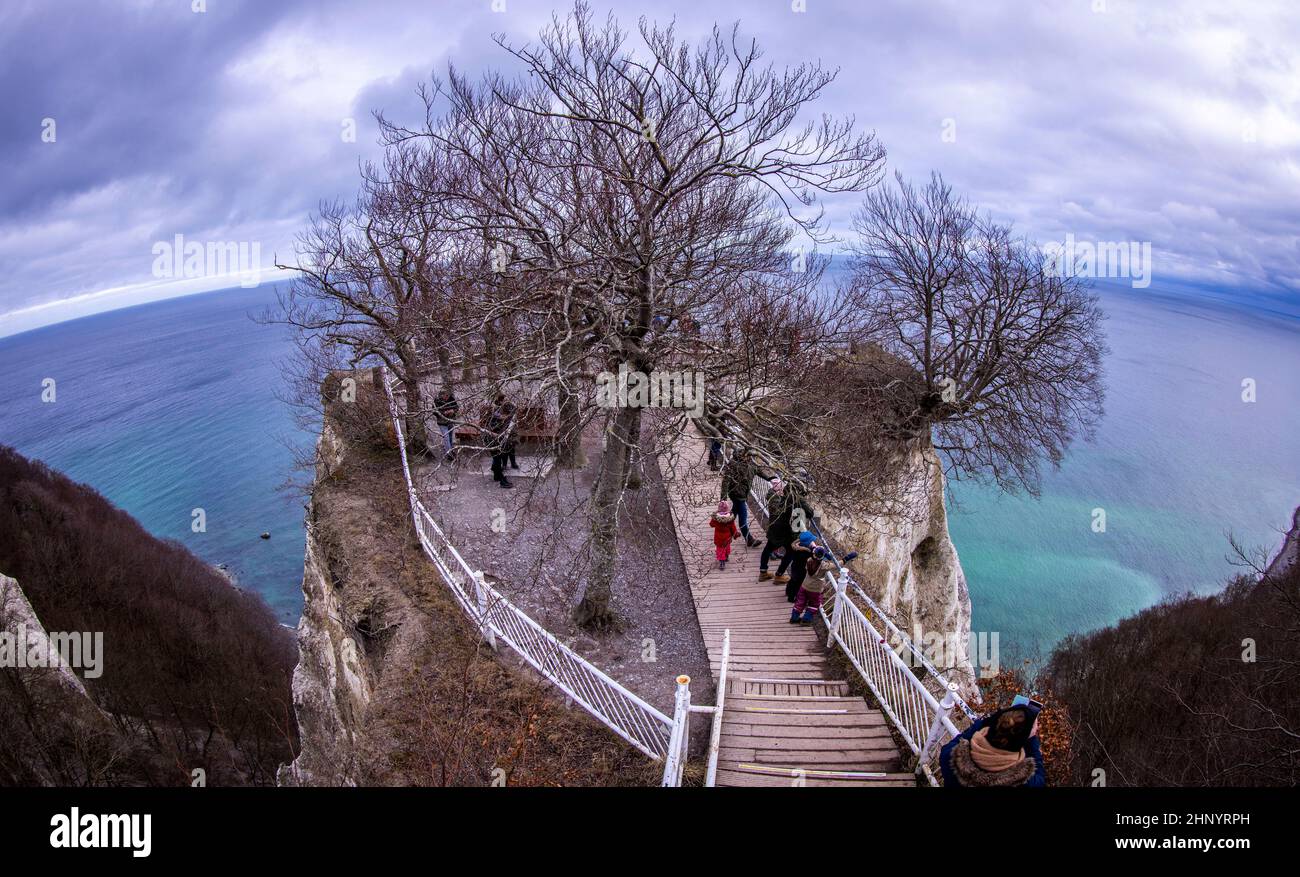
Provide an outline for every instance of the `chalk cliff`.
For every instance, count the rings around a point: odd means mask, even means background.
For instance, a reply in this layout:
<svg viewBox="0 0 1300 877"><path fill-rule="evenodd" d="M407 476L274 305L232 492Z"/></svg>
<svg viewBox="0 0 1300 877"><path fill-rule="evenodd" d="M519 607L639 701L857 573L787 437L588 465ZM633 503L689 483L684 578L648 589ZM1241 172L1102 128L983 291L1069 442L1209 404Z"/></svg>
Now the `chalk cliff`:
<svg viewBox="0 0 1300 877"><path fill-rule="evenodd" d="M973 694L975 677L969 649L971 602L966 580L948 531L945 501L945 478L936 452L928 446L900 458L898 486L890 515L864 515L853 509L831 507L818 508L826 533L839 545L859 551L859 557L849 565L854 577L906 635L914 641L937 668L962 685L964 694Z"/></svg>
<svg viewBox="0 0 1300 877"><path fill-rule="evenodd" d="M338 566L349 566L334 535L339 527L328 481L343 469L347 444L341 436L338 423L327 417L318 444L317 482L308 509L303 582L304 608L298 627L299 660L293 676L292 691L302 744L298 757L278 772L280 785L352 785L357 784L359 736L372 700L377 669L359 641L372 622L376 603L376 583L361 575L341 575Z"/></svg>

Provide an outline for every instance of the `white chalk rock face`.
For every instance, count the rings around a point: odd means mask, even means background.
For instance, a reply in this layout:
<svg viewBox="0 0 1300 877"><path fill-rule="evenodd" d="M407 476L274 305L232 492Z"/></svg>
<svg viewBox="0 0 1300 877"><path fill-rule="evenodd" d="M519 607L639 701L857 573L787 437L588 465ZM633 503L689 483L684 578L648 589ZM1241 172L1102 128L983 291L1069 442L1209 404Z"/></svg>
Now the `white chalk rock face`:
<svg viewBox="0 0 1300 877"><path fill-rule="evenodd" d="M280 785L355 785L356 743L353 730L359 728L374 692L358 648L341 596L331 578L315 533L309 526L306 541L303 584L304 606L298 629L299 661L294 672L292 689L301 742L300 755L290 764L282 767L277 778ZM327 455L332 432L327 424L321 440Z"/></svg>
<svg viewBox="0 0 1300 877"><path fill-rule="evenodd" d="M28 653L35 651L47 658L47 664L41 666L40 670L48 679L90 703L90 698L81 679L65 662L57 649L52 649L48 633L39 619L24 592L15 579L0 574L0 631L7 635L14 648L21 648Z"/></svg>
<svg viewBox="0 0 1300 877"><path fill-rule="evenodd" d="M975 677L969 654L971 606L967 585L955 547L949 537L945 500L945 481L940 461L932 448L926 447L900 459L899 485L889 514L866 515L845 508L817 508L826 532L839 546L859 551L859 557L849 565L854 577L904 634L913 640L939 670L961 685L964 694L973 695Z"/></svg>

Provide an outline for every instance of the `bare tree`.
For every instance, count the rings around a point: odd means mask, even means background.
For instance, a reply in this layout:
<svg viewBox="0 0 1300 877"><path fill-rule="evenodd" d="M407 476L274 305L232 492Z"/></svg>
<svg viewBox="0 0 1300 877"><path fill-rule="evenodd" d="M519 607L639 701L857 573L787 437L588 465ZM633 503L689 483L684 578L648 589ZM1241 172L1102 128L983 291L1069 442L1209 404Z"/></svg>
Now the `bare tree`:
<svg viewBox="0 0 1300 877"><path fill-rule="evenodd" d="M919 189L898 177L896 186L871 192L855 222L859 238L845 296L863 310L875 340L889 357L877 359L878 378L869 381L888 419L881 428L896 435L932 436L953 473L992 478L1000 487L1038 492L1040 460L1057 466L1074 437L1089 434L1102 414L1103 314L1084 281L1056 269L1040 249L1013 236L1010 228L983 218L935 174ZM915 374L897 373L894 362L902 362Z"/></svg>
<svg viewBox="0 0 1300 877"><path fill-rule="evenodd" d="M318 366L310 376L318 382L330 365L355 366L378 359L395 372L405 391L408 438L415 449L427 447L427 408L421 381L431 372L428 356L433 353L445 382L451 378L449 323L454 292L449 265L455 254L453 237L439 224L437 214L424 205L408 181L416 156L399 146L387 150L384 168L365 167L362 192L355 205L325 204L299 239L297 270L301 273L280 300L280 313L273 318L297 328L300 347ZM448 166L420 161L422 174L453 174Z"/></svg>
<svg viewBox="0 0 1300 877"><path fill-rule="evenodd" d="M524 86L490 78L478 89L453 75L445 92L452 109L446 119L421 131L394 131L393 140L423 136L476 162L482 170L457 214L476 218L476 232L508 254L510 283L496 286L511 297L509 307L555 329L533 337L549 342L545 360L556 363L558 382L575 366L648 374L661 367L731 365L735 349L712 348L699 337L742 295L771 298L810 286L814 278L789 276L790 253L798 232L814 240L822 237L817 192L864 190L878 180L884 151L870 134L855 134L852 120L823 119L798 126L797 119L835 77L815 64L778 71L762 64L758 46L716 29L697 46L678 40L673 28L641 20L635 45L612 17L599 24L583 3L570 16L555 19L534 44L501 45L525 67L531 84ZM589 511L591 559L584 596L574 613L580 624L600 625L608 621L620 503L634 449L665 426L643 429L642 408L631 405L594 414L604 420L605 441Z"/></svg>

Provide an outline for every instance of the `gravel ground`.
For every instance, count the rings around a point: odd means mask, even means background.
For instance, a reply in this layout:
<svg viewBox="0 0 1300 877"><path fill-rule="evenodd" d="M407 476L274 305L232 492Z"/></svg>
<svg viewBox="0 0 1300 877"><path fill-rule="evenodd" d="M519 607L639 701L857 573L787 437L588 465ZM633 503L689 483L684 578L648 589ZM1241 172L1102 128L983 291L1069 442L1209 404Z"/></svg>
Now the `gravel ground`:
<svg viewBox="0 0 1300 877"><path fill-rule="evenodd" d="M594 633L578 629L569 615L582 594L589 526L586 508L600 453L598 433L583 437L589 462L582 470L549 472L542 478L529 477L544 461L520 452L520 471L508 473L517 486L515 490L502 490L488 477L482 455L468 455L452 463L421 463L416 470L424 502L470 565L482 569L490 582L541 625L629 689L671 716L676 676L684 672L692 678L692 702L713 705L715 697L707 654L695 614L658 466L653 460L646 461L643 488L627 492L620 516L619 555L613 589L617 626ZM707 734L707 717L696 715L692 735L695 745Z"/></svg>

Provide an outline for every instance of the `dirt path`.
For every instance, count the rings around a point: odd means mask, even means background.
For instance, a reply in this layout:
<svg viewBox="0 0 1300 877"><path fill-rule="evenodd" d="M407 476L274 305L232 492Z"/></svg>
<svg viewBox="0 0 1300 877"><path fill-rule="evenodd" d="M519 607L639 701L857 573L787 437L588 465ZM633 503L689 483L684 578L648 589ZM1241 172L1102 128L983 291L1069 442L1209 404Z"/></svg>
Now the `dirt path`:
<svg viewBox="0 0 1300 877"><path fill-rule="evenodd" d="M458 550L516 605L605 672L667 714L672 715L676 675L686 673L701 682L692 688L695 703L712 704L714 699L707 654L693 608L686 575L680 559L663 484L656 465L646 465L644 487L628 493L620 517L620 537L613 605L620 622L616 629L592 633L577 629L569 614L581 595L588 527L585 512L599 450L599 436L586 438L588 465L579 471L550 470L541 456L518 454L520 469L509 473L517 488L503 491L490 478L483 455L467 455L453 463L429 462L416 466L416 479L427 507L437 518Z"/></svg>

